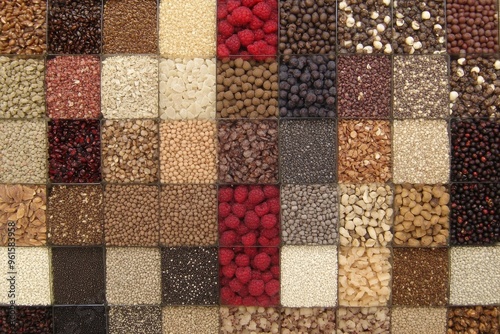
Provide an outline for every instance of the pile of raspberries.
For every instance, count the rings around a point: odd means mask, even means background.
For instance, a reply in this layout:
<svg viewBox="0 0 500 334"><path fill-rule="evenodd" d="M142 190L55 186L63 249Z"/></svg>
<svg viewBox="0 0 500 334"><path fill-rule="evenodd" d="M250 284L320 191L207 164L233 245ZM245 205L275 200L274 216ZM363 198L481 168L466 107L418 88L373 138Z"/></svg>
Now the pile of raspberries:
<svg viewBox="0 0 500 334"><path fill-rule="evenodd" d="M233 248L221 248L219 251L221 294L221 303L225 305L266 306L274 306L279 305L280 278L279 259L279 252L277 247L235 247Z"/></svg>
<svg viewBox="0 0 500 334"><path fill-rule="evenodd" d="M277 32L278 28L278 4L277 0L219 0L217 12L218 25L217 44L217 55L221 58L235 55L252 57L256 60L264 60L270 56L275 56L277 52L278 36Z"/></svg>
<svg viewBox="0 0 500 334"><path fill-rule="evenodd" d="M280 229L279 216L280 210L279 187L272 185L239 185L234 187L228 186L219 188L218 222L219 221L220 246L243 246L247 247L256 246L279 246L280 242Z"/></svg>

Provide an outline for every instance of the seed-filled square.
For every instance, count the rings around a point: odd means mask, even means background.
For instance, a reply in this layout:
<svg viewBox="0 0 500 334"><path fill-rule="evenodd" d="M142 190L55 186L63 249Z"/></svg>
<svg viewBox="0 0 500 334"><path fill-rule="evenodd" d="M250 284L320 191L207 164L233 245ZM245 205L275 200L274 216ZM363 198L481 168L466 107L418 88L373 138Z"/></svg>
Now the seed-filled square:
<svg viewBox="0 0 500 334"><path fill-rule="evenodd" d="M389 121L377 120L344 120L339 121L338 132L338 143L339 147L338 154L338 178L340 183L358 183L377 182L381 183L389 181L392 177L391 166L392 151L391 144L391 125Z"/></svg>
<svg viewBox="0 0 500 334"><path fill-rule="evenodd" d="M436 334L441 334L446 332L447 318L446 314L447 312L447 307L431 307L433 308L425 307L393 307L391 311L391 333L400 333L417 334L421 333ZM420 320L425 319L425 322Z"/></svg>
<svg viewBox="0 0 500 334"><path fill-rule="evenodd" d="M123 56L109 56L102 60L101 105L103 115L107 119L125 119L148 118L154 118L158 117L158 60L155 56L139 55Z"/></svg>
<svg viewBox="0 0 500 334"><path fill-rule="evenodd" d="M45 114L44 73L45 67L43 58L22 58L8 57L0 56L0 81L2 85L0 89L0 119L9 118L42 118ZM9 26L2 22L3 27ZM0 50L2 50L1 45L2 41L0 40ZM1 40L2 34L0 31L0 38Z"/></svg>
<svg viewBox="0 0 500 334"><path fill-rule="evenodd" d="M281 305L289 307L332 307L337 305L337 246L284 246L281 250Z"/></svg>
<svg viewBox="0 0 500 334"><path fill-rule="evenodd" d="M498 278L500 275L500 246L493 247L450 247L450 305L483 305L498 304L500 301L500 282Z"/></svg>
<svg viewBox="0 0 500 334"><path fill-rule="evenodd" d="M158 167L159 160L158 151L159 147L158 128L158 123L153 120L108 120L103 123L102 130L102 142L103 180L110 182L114 182L129 183L133 182L152 183L158 181L159 165Z"/></svg>
<svg viewBox="0 0 500 334"><path fill-rule="evenodd" d="M103 53L110 54L119 53L138 54L157 53L158 34L157 27L157 2L154 0L148 0L144 1L138 0L128 0L124 1L113 0L104 2L103 21Z"/></svg>
<svg viewBox="0 0 500 334"><path fill-rule="evenodd" d="M394 56L394 69L393 78L394 82L393 111L394 117L399 119L410 118L446 118L449 114L449 102L450 96L448 88L448 57L441 55L423 55L419 56Z"/></svg>
<svg viewBox="0 0 500 334"><path fill-rule="evenodd" d="M168 246L207 246L216 244L218 231L217 222L217 190L215 185L196 185L169 185L161 186L160 193L160 244Z"/></svg>
<svg viewBox="0 0 500 334"><path fill-rule="evenodd" d="M395 120L393 127L393 182L399 184L405 183L442 184L448 183L450 171L450 147L448 135L448 123L444 120Z"/></svg>
<svg viewBox="0 0 500 334"><path fill-rule="evenodd" d="M160 250L156 248L119 247L106 247L106 297L109 305L161 305L161 259Z"/></svg>
<svg viewBox="0 0 500 334"><path fill-rule="evenodd" d="M450 192L451 194L451 205L452 209L450 221L450 244L455 245L479 245L494 244L500 241L500 214L498 211L500 204L500 184L484 184L472 183L470 184L452 184Z"/></svg>
<svg viewBox="0 0 500 334"><path fill-rule="evenodd" d="M69 0L51 0L47 2L49 7L48 20L48 51L52 54L99 54L101 51L101 32L102 4L100 0L83 0L76 2Z"/></svg>
<svg viewBox="0 0 500 334"><path fill-rule="evenodd" d="M243 306L239 307L220 307L220 317L222 320L220 332L222 334L236 334L251 331L255 333L278 333L280 326L280 310L277 308L269 307L265 308L261 307L248 307Z"/></svg>
<svg viewBox="0 0 500 334"><path fill-rule="evenodd" d="M54 247L52 250L52 271L54 302L56 304L103 304L105 301L105 286L103 249L99 247Z"/></svg>
<svg viewBox="0 0 500 334"><path fill-rule="evenodd" d="M336 62L333 55L314 55L312 56L284 56L281 62L279 72L280 82L279 86L280 88L279 95L280 117L336 117L336 101L337 97L336 80Z"/></svg>
<svg viewBox="0 0 500 334"><path fill-rule="evenodd" d="M101 153L100 120L52 120L49 124L48 132L49 150L49 178L51 182L58 183L97 183L101 181Z"/></svg>
<svg viewBox="0 0 500 334"><path fill-rule="evenodd" d="M351 334L362 333L389 333L391 320L391 310L386 307L365 307L363 308L355 307L349 308L339 308L337 312L338 331L341 333Z"/></svg>
<svg viewBox="0 0 500 334"><path fill-rule="evenodd" d="M285 307L281 309L281 324L282 332L288 329L288 333L306 333L313 329L318 331L321 333L328 333L332 334L335 333L336 323L336 313L335 309L331 308L291 308Z"/></svg>
<svg viewBox="0 0 500 334"><path fill-rule="evenodd" d="M338 16L337 39L338 51L341 53L380 53L391 54L393 51L391 43L393 38L391 14L391 1L384 1L360 2L356 0L342 0L338 2Z"/></svg>
<svg viewBox="0 0 500 334"><path fill-rule="evenodd" d="M438 1L426 2L419 0L411 0L409 1L400 1L394 2L393 18L394 30L395 35L393 41L394 53L399 54L423 54L442 53L446 52L445 9L445 3Z"/></svg>
<svg viewBox="0 0 500 334"><path fill-rule="evenodd" d="M391 230L393 219L393 192L390 185L378 184L364 184L360 185L348 184L342 184L340 187L340 225L339 229L340 243L342 246L369 247L387 246L391 241L393 237Z"/></svg>
<svg viewBox="0 0 500 334"><path fill-rule="evenodd" d="M291 245L299 244L316 245L332 245L337 243L338 231L337 233L338 213L337 207L338 199L337 186L329 184L317 185L282 185L281 192L281 235L284 244Z"/></svg>
<svg viewBox="0 0 500 334"><path fill-rule="evenodd" d="M162 334L162 312L160 306L113 306L109 308L108 318L109 324L109 334L141 333Z"/></svg>
<svg viewBox="0 0 500 334"><path fill-rule="evenodd" d="M162 310L163 330L167 332L174 332L178 334L207 333L212 334L219 334L219 307L203 306L180 306L164 307Z"/></svg>
<svg viewBox="0 0 500 334"><path fill-rule="evenodd" d="M38 307L16 306L13 313L11 307L3 306L0 309L0 332L7 334L13 334L25 332L36 334L53 334L53 330L52 307Z"/></svg>
<svg viewBox="0 0 500 334"><path fill-rule="evenodd" d="M226 58L217 62L217 117L234 119L245 118L259 119L266 118L276 118L278 115L278 80L278 61L274 58L270 58L265 61L245 60L241 58L232 59Z"/></svg>
<svg viewBox="0 0 500 334"><path fill-rule="evenodd" d="M159 239L159 215L158 211L159 191L157 186L139 185L106 185L104 196L105 204L104 224L105 242L107 246L153 246L158 245Z"/></svg>
<svg viewBox="0 0 500 334"><path fill-rule="evenodd" d="M450 195L448 189L443 185L402 184L404 185L395 185L395 199L394 246L427 247L446 246L449 234Z"/></svg>
<svg viewBox="0 0 500 334"><path fill-rule="evenodd" d="M162 305L214 305L218 303L218 271L217 248L213 247L174 247L162 249Z"/></svg>
<svg viewBox="0 0 500 334"><path fill-rule="evenodd" d="M165 59L161 58L159 65L159 89L160 117L163 119L172 119L176 120L187 119L214 119L216 106L216 58L169 59Z"/></svg>
<svg viewBox="0 0 500 334"><path fill-rule="evenodd" d="M161 182L174 184L181 183L195 183L199 184L208 183L215 183L217 179L217 150L216 135L217 127L215 121L205 120L187 120L185 121L162 121L160 124L160 164Z"/></svg>
<svg viewBox="0 0 500 334"><path fill-rule="evenodd" d="M394 305L413 306L443 306L447 305L448 299L447 294L449 281L448 262L448 250L444 248L396 248L393 251L393 265L392 302Z"/></svg>
<svg viewBox="0 0 500 334"><path fill-rule="evenodd" d="M218 150L219 158L218 178L220 183L258 184L274 183L278 182L279 165L278 146L278 122L273 120L245 121L239 120L237 121L219 121L218 126L218 142L219 146Z"/></svg>
<svg viewBox="0 0 500 334"><path fill-rule="evenodd" d="M336 125L334 120L285 120L280 123L280 145L281 173L283 183L291 184L332 183L336 178Z"/></svg>
<svg viewBox="0 0 500 334"><path fill-rule="evenodd" d="M476 120L469 119L465 120L451 120L451 145L452 149L451 168L451 180L457 182L466 182L475 181L496 182L500 181L500 173L498 169L500 162L500 121L492 120Z"/></svg>
<svg viewBox="0 0 500 334"><path fill-rule="evenodd" d="M297 0L280 1L280 38L279 49L282 54L321 54L334 53L336 49L336 2L333 0L329 0L317 2L305 2Z"/></svg>
<svg viewBox="0 0 500 334"><path fill-rule="evenodd" d="M220 299L222 305L229 305L264 306L279 305L280 299L280 256L278 247L237 247L233 248L219 248L219 261L220 267L219 271Z"/></svg>
<svg viewBox="0 0 500 334"><path fill-rule="evenodd" d="M100 77L101 73L100 66L100 58L92 56L61 56L47 59L46 85L47 95L47 112L49 117L55 119L85 119L90 118L97 119L101 116L100 109Z"/></svg>
<svg viewBox="0 0 500 334"><path fill-rule="evenodd" d="M498 315L500 311L499 307L491 306L472 306L470 307L453 307L448 309L447 318L448 332L474 332L489 333L493 333L498 332L499 327L500 327Z"/></svg>
<svg viewBox="0 0 500 334"><path fill-rule="evenodd" d="M391 252L389 248L341 247L339 257L339 305L344 306L354 306L358 307L375 306L384 306L388 304L391 292L390 282L391 280ZM341 317L339 315L339 322Z"/></svg>
<svg viewBox="0 0 500 334"><path fill-rule="evenodd" d="M220 246L279 246L280 242L280 210L279 187L272 185L257 185L253 186L239 185L235 187L229 186L222 186L219 188L218 199L219 203L218 210L219 231L220 235L219 242Z"/></svg>
<svg viewBox="0 0 500 334"><path fill-rule="evenodd" d="M349 118L388 118L390 113L391 105L391 72L392 68L391 59L385 56L342 56L338 58L338 93L339 97L338 104L339 116Z"/></svg>
<svg viewBox="0 0 500 334"><path fill-rule="evenodd" d="M0 185L0 246L7 246L12 247L12 243L16 246L41 246L46 244L47 233L46 198L46 190L45 186L35 186L12 184L14 185Z"/></svg>
<svg viewBox="0 0 500 334"><path fill-rule="evenodd" d="M0 132L3 136L0 136L0 150L2 153L0 156L0 183L33 183L44 184L46 181L47 167L47 145L46 134L47 136L46 124L44 120L32 120L20 121L5 120L0 123Z"/></svg>
<svg viewBox="0 0 500 334"><path fill-rule="evenodd" d="M75 332L98 334L106 334L106 312L104 306L85 306L56 306L53 308L54 316L54 334L62 334Z"/></svg>
<svg viewBox="0 0 500 334"><path fill-rule="evenodd" d="M452 116L464 118L472 117L483 118L494 118L499 116L500 101L497 98L500 93L500 87L495 83L500 74L500 58L493 56L465 55L459 58L452 58L450 62L450 99ZM471 89L478 86L482 89Z"/></svg>

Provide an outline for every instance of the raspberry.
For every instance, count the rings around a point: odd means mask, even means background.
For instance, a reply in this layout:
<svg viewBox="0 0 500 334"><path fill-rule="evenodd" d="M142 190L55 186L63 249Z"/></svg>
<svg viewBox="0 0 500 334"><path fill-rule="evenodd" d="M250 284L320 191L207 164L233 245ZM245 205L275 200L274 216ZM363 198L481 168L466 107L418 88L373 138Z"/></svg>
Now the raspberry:
<svg viewBox="0 0 500 334"><path fill-rule="evenodd" d="M269 241L269 246L279 246L281 241L280 240L279 235L278 237L274 237L273 239Z"/></svg>
<svg viewBox="0 0 500 334"><path fill-rule="evenodd" d="M275 186L268 185L263 187L263 191L266 197L266 198L270 199L269 198L279 197L279 188Z"/></svg>
<svg viewBox="0 0 500 334"><path fill-rule="evenodd" d="M276 32L278 28L277 22L269 20L265 22L262 28L262 29L266 34L270 34Z"/></svg>
<svg viewBox="0 0 500 334"><path fill-rule="evenodd" d="M265 271L270 266L271 262L271 257L267 254L263 252L256 255L253 260L253 266L261 271Z"/></svg>
<svg viewBox="0 0 500 334"><path fill-rule="evenodd" d="M273 254L271 257L271 261L272 265L278 265L279 263L279 256L276 252L276 254Z"/></svg>
<svg viewBox="0 0 500 334"><path fill-rule="evenodd" d="M256 254L257 256L258 250L258 249L254 247L245 247L244 249L244 253L250 257L251 258L255 257Z"/></svg>
<svg viewBox="0 0 500 334"><path fill-rule="evenodd" d="M224 223L228 228L235 229L240 225L240 220L234 215L229 215L228 217L224 219Z"/></svg>
<svg viewBox="0 0 500 334"><path fill-rule="evenodd" d="M272 198L267 201L269 208L270 213L274 214L276 215L280 213L281 205L280 207L280 202L279 198Z"/></svg>
<svg viewBox="0 0 500 334"><path fill-rule="evenodd" d="M224 202L219 204L218 209L219 218L224 218L228 216L231 212L231 207L228 203Z"/></svg>
<svg viewBox="0 0 500 334"><path fill-rule="evenodd" d="M230 12L234 11L237 7L238 8L241 4L240 0L228 0L227 5L227 10Z"/></svg>
<svg viewBox="0 0 500 334"><path fill-rule="evenodd" d="M225 202L229 202L232 200L233 196L233 189L230 187L224 187L219 189L219 203Z"/></svg>
<svg viewBox="0 0 500 334"><path fill-rule="evenodd" d="M235 259L235 262L238 267L244 267L249 266L250 262L250 258L245 254L238 254Z"/></svg>
<svg viewBox="0 0 500 334"><path fill-rule="evenodd" d="M258 54L259 49L264 49L267 45L268 44L264 42L266 41L261 41L265 38L265 34L263 30L259 29L258 29L254 31L255 42L260 41L262 42L257 43L253 43L257 45L254 46L256 49L257 50L255 54Z"/></svg>
<svg viewBox="0 0 500 334"><path fill-rule="evenodd" d="M264 24L264 22L257 17L255 16L253 16L251 21L249 25L249 28L254 31L261 28Z"/></svg>
<svg viewBox="0 0 500 334"><path fill-rule="evenodd" d="M270 229L274 227L277 223L277 218L275 215L271 214L267 214L261 218L261 226L267 229Z"/></svg>
<svg viewBox="0 0 500 334"><path fill-rule="evenodd" d="M264 39L270 46L277 45L278 41L277 35L275 34L267 34ZM266 51L271 53L274 51Z"/></svg>
<svg viewBox="0 0 500 334"><path fill-rule="evenodd" d="M246 235L250 230L246 225L242 224L240 224L236 230L237 234L241 236Z"/></svg>
<svg viewBox="0 0 500 334"><path fill-rule="evenodd" d="M240 54L240 58L242 58L244 60L250 60L251 58L248 52L246 51L242 51Z"/></svg>
<svg viewBox="0 0 500 334"><path fill-rule="evenodd" d="M241 282L237 279L234 279L229 282L229 286L233 292L239 292L243 286Z"/></svg>
<svg viewBox="0 0 500 334"><path fill-rule="evenodd" d="M249 283L248 288L250 295L255 296L259 296L263 294L265 289L265 285L263 281L261 280L253 280Z"/></svg>
<svg viewBox="0 0 500 334"><path fill-rule="evenodd" d="M262 251L271 256L272 255L277 254L278 252L278 248L274 247L264 247L266 248L262 248Z"/></svg>
<svg viewBox="0 0 500 334"><path fill-rule="evenodd" d="M259 306L263 306L266 307L271 305L269 298L266 294L263 293L263 294L257 297L257 302Z"/></svg>
<svg viewBox="0 0 500 334"><path fill-rule="evenodd" d="M280 270L278 265L273 265L275 266L271 266L270 270L274 277L274 278L278 279L280 276Z"/></svg>
<svg viewBox="0 0 500 334"><path fill-rule="evenodd" d="M262 230L260 235L261 235L269 239L273 239L275 237L279 234L279 232L278 228L274 227L276 228L268 229L264 229Z"/></svg>
<svg viewBox="0 0 500 334"><path fill-rule="evenodd" d="M236 203L234 204L233 204L231 209L233 214L239 218L244 218L247 211L245 205L237 203Z"/></svg>
<svg viewBox="0 0 500 334"><path fill-rule="evenodd" d="M248 287L245 285L243 285L239 292L239 295L244 298L248 296Z"/></svg>
<svg viewBox="0 0 500 334"><path fill-rule="evenodd" d="M251 22L252 18L253 15L251 10L250 9L246 7L240 6L232 11L231 15L228 16L228 22L232 24L234 26L239 26L237 27L243 26ZM228 9L231 13L231 11L228 6Z"/></svg>
<svg viewBox="0 0 500 334"><path fill-rule="evenodd" d="M218 6L217 11L217 19L220 20L225 19L227 17L228 13L227 8L224 6Z"/></svg>
<svg viewBox="0 0 500 334"><path fill-rule="evenodd" d="M234 200L238 203L243 203L246 201L248 194L248 188L245 186L237 186L234 191Z"/></svg>
<svg viewBox="0 0 500 334"><path fill-rule="evenodd" d="M223 232L220 238L220 245L225 246L231 246L237 243L238 239L238 237L235 231L229 230L231 231L227 231Z"/></svg>
<svg viewBox="0 0 500 334"><path fill-rule="evenodd" d="M232 302L232 305L242 305L242 298L239 296L235 295L235 296Z"/></svg>
<svg viewBox="0 0 500 334"><path fill-rule="evenodd" d="M248 267L240 267L236 269L235 274L238 279L241 283L245 284L249 282L251 278L251 269Z"/></svg>
<svg viewBox="0 0 500 334"><path fill-rule="evenodd" d="M225 44L229 50L230 52L237 53L240 48L240 40L239 40L237 35L235 34L233 35L227 39L226 38Z"/></svg>
<svg viewBox="0 0 500 334"><path fill-rule="evenodd" d="M242 236L241 239L242 244L247 247L255 245L257 241L257 238L255 234L256 233L250 232L245 235Z"/></svg>
<svg viewBox="0 0 500 334"><path fill-rule="evenodd" d="M260 221L259 217L255 211L247 211L244 218L244 222L246 226L250 229L257 229L260 225Z"/></svg>
<svg viewBox="0 0 500 334"><path fill-rule="evenodd" d="M232 35L234 31L234 27L229 23L225 20L222 21L218 23L218 33L223 36L226 37L228 37Z"/></svg>
<svg viewBox="0 0 500 334"><path fill-rule="evenodd" d="M253 204L258 204L264 201L265 197L264 192L260 189L253 189L249 192L248 197L248 201Z"/></svg>
<svg viewBox="0 0 500 334"><path fill-rule="evenodd" d="M269 213L269 206L267 202L265 202L258 205L254 208L256 214L260 217L261 217Z"/></svg>
<svg viewBox="0 0 500 334"><path fill-rule="evenodd" d="M241 4L246 7L250 8L256 4L258 2L263 1L261 0L242 0Z"/></svg>
<svg viewBox="0 0 500 334"><path fill-rule="evenodd" d="M230 249L225 248L221 248L219 252L219 260L220 264L224 266L229 265L234 257L234 254L232 250Z"/></svg>
<svg viewBox="0 0 500 334"><path fill-rule="evenodd" d="M255 306L257 303L257 299L256 301L255 297L249 296L243 298L242 302L244 306Z"/></svg>
<svg viewBox="0 0 500 334"><path fill-rule="evenodd" d="M260 272L256 270L252 270L252 280L260 280L261 278L261 274Z"/></svg>
<svg viewBox="0 0 500 334"><path fill-rule="evenodd" d="M269 239L263 236L261 236L258 238L258 242L260 246L270 246L270 242Z"/></svg>
<svg viewBox="0 0 500 334"><path fill-rule="evenodd" d="M228 287L227 288L226 286L221 288L221 297L224 303L229 304L234 299L235 295L233 291Z"/></svg>
<svg viewBox="0 0 500 334"><path fill-rule="evenodd" d="M229 279L233 278L237 269L236 265L233 263L229 263L231 264L222 267L221 271L223 276L229 278Z"/></svg>
<svg viewBox="0 0 500 334"><path fill-rule="evenodd" d="M261 276L263 281L267 283L268 282L272 279L273 279L273 276L271 272L269 271L263 272Z"/></svg>
<svg viewBox="0 0 500 334"><path fill-rule="evenodd" d="M251 30L247 29L240 31L237 34L240 40L241 44L241 45L246 46L253 43L254 39L254 34Z"/></svg>
<svg viewBox="0 0 500 334"><path fill-rule="evenodd" d="M279 292L280 288L280 284L278 280L274 279L272 279L265 284L265 291L267 295L271 297L275 295Z"/></svg>
<svg viewBox="0 0 500 334"><path fill-rule="evenodd" d="M272 9L268 4L264 2L260 2L253 7L252 12L253 14L263 20L267 20L270 17Z"/></svg>
<svg viewBox="0 0 500 334"><path fill-rule="evenodd" d="M278 4L277 0L264 0L264 2L266 2L272 9L276 9L278 8ZM277 12L276 13L277 15Z"/></svg>

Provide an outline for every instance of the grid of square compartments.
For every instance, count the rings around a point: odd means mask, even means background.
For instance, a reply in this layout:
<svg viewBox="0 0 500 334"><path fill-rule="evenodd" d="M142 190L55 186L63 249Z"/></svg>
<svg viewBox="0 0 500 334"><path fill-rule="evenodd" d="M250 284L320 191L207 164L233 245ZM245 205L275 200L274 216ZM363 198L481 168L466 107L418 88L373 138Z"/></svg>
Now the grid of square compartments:
<svg viewBox="0 0 500 334"><path fill-rule="evenodd" d="M500 329L500 121L500 68L498 6L495 0L444 1L400 0L97 0L10 0L0 3L0 229L0 273L0 333L13 333L204 333L499 333Z"/></svg>

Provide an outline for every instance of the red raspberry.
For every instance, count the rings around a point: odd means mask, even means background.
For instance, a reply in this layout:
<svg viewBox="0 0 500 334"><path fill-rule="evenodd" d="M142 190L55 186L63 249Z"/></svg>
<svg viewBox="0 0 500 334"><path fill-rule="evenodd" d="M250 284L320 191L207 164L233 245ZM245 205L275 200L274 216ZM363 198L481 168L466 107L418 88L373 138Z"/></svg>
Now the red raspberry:
<svg viewBox="0 0 500 334"><path fill-rule="evenodd" d="M257 297L256 298L259 306L263 306L266 307L271 305L271 303L268 296L267 295L263 293L263 294Z"/></svg>
<svg viewBox="0 0 500 334"><path fill-rule="evenodd" d="M267 270L271 263L271 257L267 254L263 252L256 255L253 260L253 266L261 271L263 271Z"/></svg>
<svg viewBox="0 0 500 334"><path fill-rule="evenodd" d="M279 189L277 186L267 185L263 187L263 191L266 197L266 198L270 199L269 198L279 197Z"/></svg>
<svg viewBox="0 0 500 334"><path fill-rule="evenodd" d="M266 21L262 29L266 34L270 34L276 32L278 28L277 22L269 20L267 21Z"/></svg>
<svg viewBox="0 0 500 334"><path fill-rule="evenodd" d="M254 247L245 247L244 249L244 253L250 257L251 258L255 257L256 254L257 256L258 250L258 249Z"/></svg>
<svg viewBox="0 0 500 334"><path fill-rule="evenodd" d="M244 222L246 226L250 229L257 229L260 225L260 221L259 217L256 213L255 211L247 211L244 218Z"/></svg>
<svg viewBox="0 0 500 334"><path fill-rule="evenodd" d="M264 201L265 197L264 192L259 188L255 189L253 189L249 192L248 199L249 202L256 205Z"/></svg>
<svg viewBox="0 0 500 334"><path fill-rule="evenodd" d="M227 10L230 12L234 11L237 7L238 8L241 4L240 0L228 0L227 3Z"/></svg>
<svg viewBox="0 0 500 334"><path fill-rule="evenodd" d="M234 279L229 282L229 286L233 292L239 292L243 286L243 285L238 279Z"/></svg>
<svg viewBox="0 0 500 334"><path fill-rule="evenodd" d="M261 236L258 238L258 242L260 246L270 246L270 242L269 239L263 236Z"/></svg>
<svg viewBox="0 0 500 334"><path fill-rule="evenodd" d="M267 214L261 218L261 226L267 229L270 229L274 227L277 223L277 218L275 215L271 214Z"/></svg>
<svg viewBox="0 0 500 334"><path fill-rule="evenodd" d="M276 237L275 237L269 241L269 246L279 246L281 241L279 236L278 236Z"/></svg>
<svg viewBox="0 0 500 334"><path fill-rule="evenodd" d="M278 279L280 276L280 270L278 265L273 265L275 266L271 266L270 270L274 277L274 278Z"/></svg>
<svg viewBox="0 0 500 334"><path fill-rule="evenodd" d="M239 292L239 295L244 298L248 296L248 287L245 285L243 285Z"/></svg>
<svg viewBox="0 0 500 334"><path fill-rule="evenodd" d="M223 303L227 304L231 304L231 303L235 296L234 292L228 287L226 286L221 288L221 298L223 302Z"/></svg>
<svg viewBox="0 0 500 334"><path fill-rule="evenodd" d="M254 208L256 214L260 217L261 217L269 213L269 206L267 202L264 202L259 205L256 206L255 209Z"/></svg>
<svg viewBox="0 0 500 334"><path fill-rule="evenodd" d="M233 300L232 305L242 305L242 297L241 297L237 295L236 294Z"/></svg>
<svg viewBox="0 0 500 334"><path fill-rule="evenodd" d="M274 247L265 247L261 249L262 251L271 256L272 255L277 254L278 252L278 248Z"/></svg>
<svg viewBox="0 0 500 334"><path fill-rule="evenodd" d="M254 45L257 51L255 54L258 54L258 50L261 49L263 49L268 45L264 42L266 41L262 41L265 37L265 34L263 30L262 29L258 29L254 31L255 42ZM258 42L256 41L261 41L261 42L256 43Z"/></svg>
<svg viewBox="0 0 500 334"><path fill-rule="evenodd" d="M223 276L229 278L229 279L233 278L237 269L236 265L233 263L231 263L227 265L222 267L221 272Z"/></svg>
<svg viewBox="0 0 500 334"><path fill-rule="evenodd" d="M237 234L241 236L246 235L250 230L246 225L242 224L240 224L236 230Z"/></svg>
<svg viewBox="0 0 500 334"><path fill-rule="evenodd" d="M226 38L225 44L229 50L229 51L233 53L237 53L239 51L240 47L240 40L239 40L237 35L235 34L233 35L227 39Z"/></svg>
<svg viewBox="0 0 500 334"><path fill-rule="evenodd" d="M221 274L220 281L220 286L227 286L229 283L231 279L226 277L222 275Z"/></svg>
<svg viewBox="0 0 500 334"><path fill-rule="evenodd" d="M254 31L261 28L264 24L264 22L257 17L255 16L253 16L251 21L249 25L249 28Z"/></svg>
<svg viewBox="0 0 500 334"><path fill-rule="evenodd" d="M251 269L248 267L240 267L236 269L235 274L239 281L244 284L248 283L251 279Z"/></svg>
<svg viewBox="0 0 500 334"><path fill-rule="evenodd" d="M234 27L229 23L225 20L224 20L218 23L218 33L223 36L226 37L228 37L232 35L234 31Z"/></svg>
<svg viewBox="0 0 500 334"><path fill-rule="evenodd" d="M265 291L267 295L271 297L275 295L279 292L280 288L280 284L278 280L274 279L269 281L265 284Z"/></svg>
<svg viewBox="0 0 500 334"><path fill-rule="evenodd" d="M235 229L240 225L240 221L239 218L234 215L230 215L224 219L224 223L228 228Z"/></svg>
<svg viewBox="0 0 500 334"><path fill-rule="evenodd" d="M259 296L263 294L265 290L265 285L263 281L261 280L253 280L249 283L248 288L250 295L255 296Z"/></svg>
<svg viewBox="0 0 500 334"><path fill-rule="evenodd" d="M252 21L252 16L253 16L252 12L249 8L241 6L237 8L232 11L231 15L228 16L228 22L237 27L244 26Z"/></svg>
<svg viewBox="0 0 500 334"><path fill-rule="evenodd" d="M280 207L280 202L279 198L272 198L267 201L269 208L270 213L274 214L276 215L280 213L281 205Z"/></svg>
<svg viewBox="0 0 500 334"><path fill-rule="evenodd" d="M276 34L267 34L264 39L270 46L277 45L278 41L278 38ZM275 52L273 51L267 51L270 52Z"/></svg>
<svg viewBox="0 0 500 334"><path fill-rule="evenodd" d="M272 265L278 265L279 263L279 259L280 259L278 254L274 254L272 255L271 256L271 261Z"/></svg>
<svg viewBox="0 0 500 334"><path fill-rule="evenodd" d="M251 57L247 51L243 51L240 53L240 57L244 60L250 60L251 58Z"/></svg>
<svg viewBox="0 0 500 334"><path fill-rule="evenodd" d="M268 282L272 279L273 279L273 276L271 272L269 271L263 272L261 276L263 281L267 283Z"/></svg>
<svg viewBox="0 0 500 334"><path fill-rule="evenodd" d="M237 34L240 40L241 44L241 45L246 46L253 43L254 39L254 34L251 30L247 29L240 31Z"/></svg>
<svg viewBox="0 0 500 334"><path fill-rule="evenodd" d="M244 306L256 306L257 304L257 300L252 296L248 296L243 298L242 302Z"/></svg>
<svg viewBox="0 0 500 334"><path fill-rule="evenodd" d="M263 20L267 20L270 17L272 9L268 4L264 2L260 2L253 7L252 12L253 14Z"/></svg>
<svg viewBox="0 0 500 334"><path fill-rule="evenodd" d="M221 187L219 191L219 203L225 202L229 202L232 200L233 196L233 189L230 187Z"/></svg>
<svg viewBox="0 0 500 334"><path fill-rule="evenodd" d="M263 0L242 0L242 5L250 8L253 6L257 3Z"/></svg>
<svg viewBox="0 0 500 334"><path fill-rule="evenodd" d="M255 245L257 241L257 238L255 234L256 233L250 232L245 235L242 236L241 239L242 244L247 247Z"/></svg>
<svg viewBox="0 0 500 334"><path fill-rule="evenodd" d="M244 218L247 211L245 205L237 203L236 203L234 204L233 204L231 209L233 214L239 218Z"/></svg>
<svg viewBox="0 0 500 334"><path fill-rule="evenodd" d="M217 11L217 19L220 20L224 19L226 18L228 14L227 7L225 6L218 6Z"/></svg>
<svg viewBox="0 0 500 334"><path fill-rule="evenodd" d="M228 216L231 212L231 207L228 202L224 202L219 204L218 209L219 218L224 218Z"/></svg>
<svg viewBox="0 0 500 334"><path fill-rule="evenodd" d="M229 265L234 257L234 253L231 249L225 248L221 248L219 252L219 260L220 264L224 266Z"/></svg>
<svg viewBox="0 0 500 334"><path fill-rule="evenodd" d="M244 267L249 266L250 262L250 258L245 254L238 254L235 259L235 262L238 267Z"/></svg>
<svg viewBox="0 0 500 334"><path fill-rule="evenodd" d="M248 194L248 190L247 186L241 185L239 186L237 186L234 191L234 200L238 203L244 203L247 199Z"/></svg>
<svg viewBox="0 0 500 334"><path fill-rule="evenodd" d="M252 270L252 280L257 280L261 279L261 274L260 272L256 270Z"/></svg>
<svg viewBox="0 0 500 334"><path fill-rule="evenodd" d="M277 227L269 229L264 229L262 230L260 235L261 235L269 239L273 239L275 237L279 234L279 231Z"/></svg>
<svg viewBox="0 0 500 334"><path fill-rule="evenodd" d="M238 237L235 231L230 230L228 231L223 232L220 238L220 245L225 246L231 246L237 243L238 241Z"/></svg>
<svg viewBox="0 0 500 334"><path fill-rule="evenodd" d="M264 0L264 2L266 2L271 8L276 9L278 8L278 1L276 0ZM277 15L277 12L276 13Z"/></svg>

